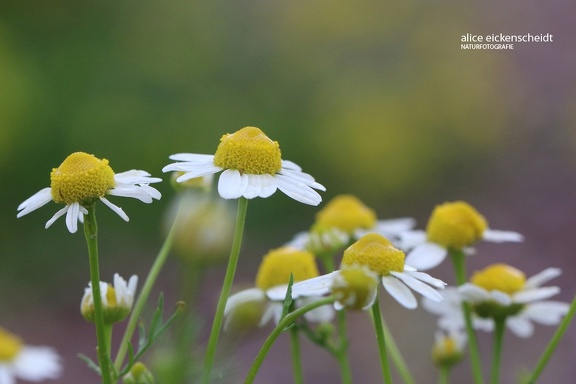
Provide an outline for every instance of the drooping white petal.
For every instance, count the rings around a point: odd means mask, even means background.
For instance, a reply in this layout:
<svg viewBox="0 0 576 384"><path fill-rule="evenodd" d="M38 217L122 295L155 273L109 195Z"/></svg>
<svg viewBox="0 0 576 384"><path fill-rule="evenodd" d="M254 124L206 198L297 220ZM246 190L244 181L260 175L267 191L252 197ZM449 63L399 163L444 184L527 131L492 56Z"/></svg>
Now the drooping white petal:
<svg viewBox="0 0 576 384"><path fill-rule="evenodd" d="M400 218L382 220L378 220L375 229L378 233L389 233L398 234L402 232L410 230L416 224L416 220L408 217Z"/></svg>
<svg viewBox="0 0 576 384"><path fill-rule="evenodd" d="M491 300L503 306L507 306L511 305L513 301L511 296L506 293L502 292L498 290L494 290L489 292L489 293Z"/></svg>
<svg viewBox="0 0 576 384"><path fill-rule="evenodd" d="M122 184L132 185L141 184L147 184L161 182L162 180L161 178L151 177L151 174L145 171L141 170L137 170L133 169L125 172L117 173L114 175L114 179L117 185Z"/></svg>
<svg viewBox="0 0 576 384"><path fill-rule="evenodd" d="M56 379L60 377L62 368L61 365L60 358L56 351L49 347L24 346L14 362L14 370L17 377L30 381L39 381L49 379Z"/></svg>
<svg viewBox="0 0 576 384"><path fill-rule="evenodd" d="M246 175L242 175L238 170L226 169L220 176L218 184L218 191L221 197L225 199L236 199L242 196L245 192L248 185L248 178Z"/></svg>
<svg viewBox="0 0 576 384"><path fill-rule="evenodd" d="M292 297L294 298L310 296L321 296L326 294L330 292L332 283L336 275L340 273L339 271L335 271L330 273L295 283L292 287Z"/></svg>
<svg viewBox="0 0 576 384"><path fill-rule="evenodd" d="M270 196L277 191L277 183L275 179L272 175L266 174L264 174L259 176L261 176L261 188L260 193L258 196L262 198L266 198Z"/></svg>
<svg viewBox="0 0 576 384"><path fill-rule="evenodd" d="M413 309L417 307L417 301L415 297L409 288L402 282L395 277L391 276L383 276L382 281L383 285L387 292L403 306L409 309Z"/></svg>
<svg viewBox="0 0 576 384"><path fill-rule="evenodd" d="M129 221L129 218L121 208L115 205L108 200L104 197L100 197L100 200L117 214L123 219L127 222Z"/></svg>
<svg viewBox="0 0 576 384"><path fill-rule="evenodd" d="M174 171L186 172L175 180L178 182L183 182L192 179L205 176L212 175L221 171L223 169L212 164L188 163L175 163L177 164L172 164L163 168L163 172Z"/></svg>
<svg viewBox="0 0 576 384"><path fill-rule="evenodd" d="M332 305L323 305L306 313L304 316L308 321L318 323L326 323L332 321L334 317L334 309ZM307 297L298 300L297 306L300 307L318 300L321 297Z"/></svg>
<svg viewBox="0 0 576 384"><path fill-rule="evenodd" d="M550 287L544 287L520 291L513 295L514 301L520 303L527 303L545 299L552 297L560 292L560 288L555 286Z"/></svg>
<svg viewBox="0 0 576 384"><path fill-rule="evenodd" d="M426 284L407 273L403 272L396 272L392 271L391 274L399 279L409 287L414 290L426 297L434 301L442 301L442 295L438 291Z"/></svg>
<svg viewBox="0 0 576 384"><path fill-rule="evenodd" d="M149 193L144 189L137 185L129 186L125 185L125 186L116 187L112 189L107 192L108 195L123 197L128 197L137 199L145 203L152 203L153 200ZM159 193L158 191L151 187L150 188Z"/></svg>
<svg viewBox="0 0 576 384"><path fill-rule="evenodd" d="M435 243L425 242L412 249L406 256L405 263L420 270L427 270L435 267L442 263L446 257L447 253L447 249Z"/></svg>
<svg viewBox="0 0 576 384"><path fill-rule="evenodd" d="M80 212L80 205L78 202L74 202L68 206L68 210L66 216L66 225L70 233L75 233L77 230Z"/></svg>
<svg viewBox="0 0 576 384"><path fill-rule="evenodd" d="M244 290L240 291L230 296L227 300L224 312L225 317L229 314L240 305L250 302L255 301L263 301L266 299L265 295L263 291L257 288L251 288Z"/></svg>
<svg viewBox="0 0 576 384"><path fill-rule="evenodd" d="M323 200L320 195L310 187L303 183L297 180L292 179L286 176L279 174L275 176L277 183L278 190L279 189L288 196L296 200L305 204L316 206Z"/></svg>
<svg viewBox="0 0 576 384"><path fill-rule="evenodd" d="M294 180L297 180L307 185L312 188L324 191L326 190L324 186L316 182L314 178L310 175L306 173L299 171L286 169L282 169L279 173L280 174L290 178Z"/></svg>
<svg viewBox="0 0 576 384"><path fill-rule="evenodd" d="M539 273L528 278L525 283L525 289L535 288L539 287L545 283L561 275L562 271L560 268L547 268Z"/></svg>
<svg viewBox="0 0 576 384"><path fill-rule="evenodd" d="M281 160L281 164L282 168L287 169L299 171L302 171L302 169L300 166L293 162L289 160Z"/></svg>
<svg viewBox="0 0 576 384"><path fill-rule="evenodd" d="M47 229L48 228L59 218L65 214L66 214L69 208L69 207L67 204L65 207L56 212L50 220L45 224L45 228Z"/></svg>
<svg viewBox="0 0 576 384"><path fill-rule="evenodd" d="M569 311L569 304L567 303L556 301L545 301L527 305L523 312L523 314L535 322L545 325L555 325L559 323L564 315Z"/></svg>
<svg viewBox="0 0 576 384"><path fill-rule="evenodd" d="M524 236L516 232L498 230L486 229L483 234L482 239L486 241L499 243L504 242L521 242L524 240Z"/></svg>
<svg viewBox="0 0 576 384"><path fill-rule="evenodd" d="M45 205L52 200L51 192L51 188L47 187L39 191L29 198L20 204L17 209L18 210L17 219Z"/></svg>
<svg viewBox="0 0 576 384"><path fill-rule="evenodd" d="M243 195L246 199L252 199L256 197L260 194L262 186L262 180L261 175L245 174L247 175L245 175L248 181L248 184L246 189Z"/></svg>
<svg viewBox="0 0 576 384"><path fill-rule="evenodd" d="M515 335L519 337L526 338L532 336L534 328L533 324L529 320L529 319L523 316L515 316L513 317L508 317L506 320L506 325Z"/></svg>
<svg viewBox="0 0 576 384"><path fill-rule="evenodd" d="M16 378L15 378L13 373L11 367L7 366L3 364L0 364L0 383L7 384L16 384Z"/></svg>

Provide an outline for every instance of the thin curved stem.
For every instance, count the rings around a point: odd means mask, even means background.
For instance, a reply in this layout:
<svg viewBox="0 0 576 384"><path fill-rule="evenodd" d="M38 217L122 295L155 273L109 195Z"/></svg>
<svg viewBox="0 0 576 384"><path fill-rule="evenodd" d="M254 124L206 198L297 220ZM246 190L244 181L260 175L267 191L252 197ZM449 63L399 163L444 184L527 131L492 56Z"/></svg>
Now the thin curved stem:
<svg viewBox="0 0 576 384"><path fill-rule="evenodd" d="M104 322L100 285L98 246L97 239L98 231L94 204L84 208L89 212L84 216L84 232L88 247L90 270L91 285L94 308L94 319L96 328L98 361L100 366L101 376L103 384L112 384L112 373L110 367L110 359L109 352L110 346L108 340L108 336L110 333L106 331L106 326Z"/></svg>
<svg viewBox="0 0 576 384"><path fill-rule="evenodd" d="M494 319L495 326L493 342L492 364L491 377L491 384L498 384L499 382L500 371L503 342L503 338L505 329L505 318Z"/></svg>
<svg viewBox="0 0 576 384"><path fill-rule="evenodd" d="M311 310L321 306L333 303L336 299L331 296L312 302L299 308L283 317L278 324L270 334L265 341L257 355L246 377L245 384L252 384L258 372L258 371L270 349L280 334L298 318Z"/></svg>
<svg viewBox="0 0 576 384"><path fill-rule="evenodd" d="M177 217L176 217L168 234L150 270L145 282L132 311L117 353L114 365L116 370L120 371L127 352L129 343L134 333L141 315L145 307L153 287L167 259L173 240L177 221Z"/></svg>
<svg viewBox="0 0 576 384"><path fill-rule="evenodd" d="M473 327L471 309L469 303L465 302L462 302L462 307L466 328L471 363L474 382L477 384L482 384L484 381L481 366L481 362L478 344L475 331ZM450 249L449 251L455 272L457 284L459 286L465 283L467 279L465 263L465 255L462 251Z"/></svg>
<svg viewBox="0 0 576 384"><path fill-rule="evenodd" d="M571 304L568 312L560 324L539 360L528 382L530 384L535 384L537 380L546 366L548 362L567 329L570 324L576 313L576 295Z"/></svg>
<svg viewBox="0 0 576 384"><path fill-rule="evenodd" d="M236 219L235 230L232 247L225 276L214 319L206 351L202 376L202 383L205 384L209 383L215 356L216 348L218 341L221 328L223 323L225 306L230 293L239 257L242 241L248 201L245 197L240 197L238 201L237 215Z"/></svg>
<svg viewBox="0 0 576 384"><path fill-rule="evenodd" d="M383 378L384 384L391 384L392 382L390 367L389 367L387 355L386 341L384 332L382 324L382 316L380 311L379 298L377 297L372 306L373 321L375 329L378 345Z"/></svg>
<svg viewBox="0 0 576 384"><path fill-rule="evenodd" d="M300 346L298 332L297 327L292 327L290 330L290 339L291 351L292 363L294 378L294 384L301 384L304 382L303 377L303 373L301 359Z"/></svg>

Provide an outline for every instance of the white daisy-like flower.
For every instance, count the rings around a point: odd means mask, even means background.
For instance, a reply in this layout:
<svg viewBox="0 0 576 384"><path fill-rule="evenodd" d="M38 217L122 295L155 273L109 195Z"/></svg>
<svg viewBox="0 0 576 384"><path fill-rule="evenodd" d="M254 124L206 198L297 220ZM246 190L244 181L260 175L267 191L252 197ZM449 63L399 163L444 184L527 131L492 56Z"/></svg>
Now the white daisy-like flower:
<svg viewBox="0 0 576 384"><path fill-rule="evenodd" d="M395 248L389 240L378 234L372 233L364 236L344 251L342 262L342 269L349 267L365 266L379 277L386 291L403 306L410 309L417 308L417 301L411 289L434 301L441 301L442 297L438 290L446 287L445 283L404 263L405 254L399 249ZM293 285L292 292L294 297L310 295L323 295L331 292L335 280L341 271L336 271L331 273L298 283Z"/></svg>
<svg viewBox="0 0 576 384"><path fill-rule="evenodd" d="M52 379L59 379L62 369L61 358L53 348L45 346L33 346L25 345L19 337L0 327L0 384L16 384L17 379L19 379L36 382Z"/></svg>
<svg viewBox="0 0 576 384"><path fill-rule="evenodd" d="M417 230L400 233L400 240L397 245L408 252L406 262L420 270L426 270L436 267L446 258L449 249L464 250L471 254L470 246L480 240L499 243L506 242L523 242L523 236L515 232L489 229L487 222L481 214L466 202L458 201L446 203L436 206L427 224L426 231Z"/></svg>
<svg viewBox="0 0 576 384"><path fill-rule="evenodd" d="M66 215L66 225L71 234L77 231L78 221L83 222L83 215L88 213L86 206L91 204L97 200L101 201L126 221L130 220L121 208L110 202L105 196L108 195L135 198L145 203L150 203L155 199L161 199L161 193L148 184L162 181L161 179L150 177L150 173L140 170L131 170L126 172L115 174L109 165L107 159L99 159L92 155L81 152L76 152L67 157L59 167L53 169L50 176L51 180L51 187L44 188L19 205L17 217L19 218L45 205L51 201L66 204L46 224L46 228L50 227L60 216Z"/></svg>
<svg viewBox="0 0 576 384"><path fill-rule="evenodd" d="M474 274L471 279L471 283L467 283L459 287L459 292L463 299L471 303L474 311L478 316L488 319L505 319L506 325L515 335L525 338L529 337L533 334L534 328L533 322L545 325L557 325L569 309L569 303L545 300L560 292L560 288L555 286L541 287L545 283L561 274L561 270L557 268L549 268L527 279L522 272L506 264L494 264Z"/></svg>
<svg viewBox="0 0 576 384"><path fill-rule="evenodd" d="M435 364L439 367L444 367L449 368L461 361L464 355L464 350L467 338L465 333L461 330L452 330L448 331L444 330L438 330L435 334L435 342L432 351L432 358Z"/></svg>
<svg viewBox="0 0 576 384"><path fill-rule="evenodd" d="M258 326L263 326L273 319L278 324L283 310L283 301L287 292L288 283L291 273L295 282L318 276L318 271L313 253L290 247L282 247L270 251L264 258L259 267L256 279L256 287L244 290L230 296L227 301L224 314L226 319L223 328L228 329L231 324L244 321L244 316L258 319ZM308 312L305 316L307 320L319 323L330 321L333 317L333 311L330 306L323 306ZM296 305L301 306L315 298L308 297L297 300Z"/></svg>
<svg viewBox="0 0 576 384"><path fill-rule="evenodd" d="M310 231L298 233L288 244L303 249L308 249L315 253L321 253L325 250L333 250L348 245L351 241L356 240L368 233L378 233L395 243L401 233L408 231L414 227L415 220L411 218L400 218L384 220L378 220L375 211L367 206L354 195L342 194L333 198L316 214L315 221Z"/></svg>
<svg viewBox="0 0 576 384"><path fill-rule="evenodd" d="M197 177L210 175L223 171L219 178L218 189L220 196L226 199L236 199L242 197L249 199L258 197L265 198L270 196L279 189L288 196L303 203L311 205L317 205L322 201L321 197L314 189L325 191L325 187L316 182L312 176L306 173L296 164L290 161L282 160L278 142L270 140L260 129L254 127L245 127L234 133L224 135L214 155L182 153L173 155L169 158L178 162L163 167L163 172L175 171L184 173L176 179L180 183Z"/></svg>
<svg viewBox="0 0 576 384"><path fill-rule="evenodd" d="M102 305L104 320L107 323L119 322L125 319L129 314L133 306L138 280L137 275L132 275L128 281L124 280L117 272L114 276L114 283L110 284L105 282L100 281L100 288ZM88 321L94 321L94 307L92 287L90 282L85 290L81 303L81 313Z"/></svg>

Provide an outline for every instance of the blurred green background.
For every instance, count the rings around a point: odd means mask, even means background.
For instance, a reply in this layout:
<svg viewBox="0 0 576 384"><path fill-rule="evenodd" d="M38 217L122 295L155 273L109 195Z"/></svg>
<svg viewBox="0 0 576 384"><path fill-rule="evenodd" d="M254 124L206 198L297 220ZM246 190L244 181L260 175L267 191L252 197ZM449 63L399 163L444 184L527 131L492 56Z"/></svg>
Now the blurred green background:
<svg viewBox="0 0 576 384"><path fill-rule="evenodd" d="M522 245L479 246L488 259L473 258L472 266L505 260L532 275L549 266L564 267L560 298L569 302L575 289L573 281L576 217L576 146L575 5L567 0L545 3L508 0L494 5L478 2L302 0L290 1L35 1L4 0L0 4L0 172L3 183L0 193L0 324L23 336L29 343L54 345L66 359L64 383L84 382L88 370L76 357L77 352L91 354L94 343L92 328L79 317L79 302L88 278L86 250L82 234L69 235L62 218L46 231L43 226L59 207L52 203L20 219L16 219L17 204L49 184L49 171L74 151L85 151L107 159L116 172L137 168L168 179L161 171L170 154L181 152L214 153L220 137L250 124L258 127L280 143L284 159L293 160L326 186L325 201L340 193L354 193L383 218L413 216L422 228L434 204L462 198L477 207L495 228L523 232L528 238ZM114 272L144 276L163 240L162 220L174 193L166 181L159 186L164 199L149 206L126 199L111 199L131 217L127 224L103 206L99 211L102 278L110 281ZM250 285L261 255L310 226L317 208L304 206L280 194L251 202L238 282ZM419 310L409 314L413 322L406 325L406 312L391 302L391 327L395 319L408 356L415 356L415 376L423 382L435 372L427 360L434 327L433 318ZM553 33L554 43L517 43L512 51L461 51L461 34L499 34ZM380 375L371 333L353 339L353 371L360 382L371 382ZM543 382L561 382L576 375L574 364L574 326ZM532 340L509 339L523 351L505 354L507 382L537 359ZM224 268L213 268L202 283L203 315L210 317ZM264 384L277 369L286 377L275 376L275 384L290 383L292 379L280 346L265 364L259 381ZM238 381L239 382L266 332L240 345ZM311 383L334 381L335 366L325 362L305 368ZM158 289L171 293L178 284L177 262L170 259ZM308 346L312 358L328 360L323 352ZM542 347L552 331L541 327ZM450 281L450 273L440 271L435 274ZM418 326L423 317L431 326ZM467 366L458 373L467 378Z"/></svg>

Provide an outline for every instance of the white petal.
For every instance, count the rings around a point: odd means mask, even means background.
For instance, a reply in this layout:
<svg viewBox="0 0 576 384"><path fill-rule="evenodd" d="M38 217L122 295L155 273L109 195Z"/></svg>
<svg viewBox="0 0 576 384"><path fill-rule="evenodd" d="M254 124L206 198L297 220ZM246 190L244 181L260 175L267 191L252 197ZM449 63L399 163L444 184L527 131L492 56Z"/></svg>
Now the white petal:
<svg viewBox="0 0 576 384"><path fill-rule="evenodd" d="M5 384L16 384L16 380L12 371L11 367L6 366L2 364L0 364L0 383Z"/></svg>
<svg viewBox="0 0 576 384"><path fill-rule="evenodd" d="M562 270L558 268L547 268L541 272L527 279L525 284L525 288L535 288L539 287L545 283L561 275Z"/></svg>
<svg viewBox="0 0 576 384"><path fill-rule="evenodd" d="M378 233L387 233L398 234L402 232L407 231L414 227L416 223L415 219L405 217L407 218L399 218L383 220L378 221L375 228Z"/></svg>
<svg viewBox="0 0 576 384"><path fill-rule="evenodd" d="M297 180L307 185L312 188L324 191L326 190L324 186L316 182L314 178L310 175L306 173L299 171L291 170L287 169L283 169L278 173L294 180Z"/></svg>
<svg viewBox="0 0 576 384"><path fill-rule="evenodd" d="M416 271L411 271L406 269L407 265L405 265L405 273L419 280L436 288L440 289L444 289L447 285L446 283L439 279L433 277L425 273Z"/></svg>
<svg viewBox="0 0 576 384"><path fill-rule="evenodd" d="M554 286L552 287L545 287L526 290L520 291L513 295L514 301L518 303L525 303L532 302L549 298L559 293L561 288Z"/></svg>
<svg viewBox="0 0 576 384"><path fill-rule="evenodd" d="M532 323L529 320L529 319L520 315L521 316L508 317L506 320L506 325L516 336L524 338L530 337L533 333L534 328Z"/></svg>
<svg viewBox="0 0 576 384"><path fill-rule="evenodd" d="M225 199L236 199L242 196L246 190L249 180L247 175L243 175L237 170L226 169L220 176L218 184L218 191L221 197Z"/></svg>
<svg viewBox="0 0 576 384"><path fill-rule="evenodd" d="M257 288L251 288L235 293L229 297L226 303L224 314L226 316L240 305L250 302L255 301L263 301L266 299L265 295L263 291Z"/></svg>
<svg viewBox="0 0 576 384"><path fill-rule="evenodd" d="M133 186L126 186L116 187L108 191L107 194L114 196L135 198L145 203L150 203L153 201L150 195L144 190L140 187L135 185Z"/></svg>
<svg viewBox="0 0 576 384"><path fill-rule="evenodd" d="M285 299L288 285L286 284L283 284L272 287L265 291L267 298L273 301L282 301Z"/></svg>
<svg viewBox="0 0 576 384"><path fill-rule="evenodd" d="M494 230L490 229L486 229L483 234L482 240L499 243L504 242L521 242L524 240L524 236L518 233L510 231Z"/></svg>
<svg viewBox="0 0 576 384"><path fill-rule="evenodd" d="M45 205L52 200L51 192L51 188L47 187L34 194L34 195L27 199L18 206L17 210L20 211L17 215L17 219Z"/></svg>
<svg viewBox="0 0 576 384"><path fill-rule="evenodd" d="M490 300L491 297L489 293L484 289L475 285L468 283L466 283L458 287L458 291L461 296L463 300L473 303L476 303Z"/></svg>
<svg viewBox="0 0 576 384"><path fill-rule="evenodd" d="M292 297L295 298L306 296L321 296L326 294L330 292L332 283L334 278L340 271L335 271L330 273L316 277L293 284L292 289Z"/></svg>
<svg viewBox="0 0 576 384"><path fill-rule="evenodd" d="M567 303L555 301L546 301L542 302L534 303L527 305L523 312L523 314L535 322L546 325L555 325L559 323L564 315L569 311L569 304Z"/></svg>
<svg viewBox="0 0 576 384"><path fill-rule="evenodd" d="M306 320L317 323L326 323L332 321L334 317L334 309L332 305L323 305L312 310L306 313L304 316ZM318 297L307 297L299 300L297 304L299 307L311 303L321 298Z"/></svg>
<svg viewBox="0 0 576 384"><path fill-rule="evenodd" d="M74 233L77 231L80 212L80 204L77 202L73 202L75 203L70 204L66 215L66 224L68 229L70 233Z"/></svg>
<svg viewBox="0 0 576 384"><path fill-rule="evenodd" d="M52 348L46 347L24 346L24 347L14 362L14 370L17 376L25 380L32 381L39 381L47 379L58 379L61 373L61 368L60 357Z"/></svg>
<svg viewBox="0 0 576 384"><path fill-rule="evenodd" d="M205 163L209 162L213 162L214 156L215 155L203 154L181 153L177 153L179 154L174 154L168 157L172 160L190 162L201 162Z"/></svg>
<svg viewBox="0 0 576 384"><path fill-rule="evenodd" d="M65 207L56 212L50 220L45 224L45 228L47 229L48 228L59 218L65 214L66 214L69 208L69 207L67 204Z"/></svg>
<svg viewBox="0 0 576 384"><path fill-rule="evenodd" d="M105 198L104 197L100 197L100 200L117 214L123 219L127 222L129 221L129 218L121 208L115 205Z"/></svg>
<svg viewBox="0 0 576 384"><path fill-rule="evenodd" d="M411 291L406 285L396 278L391 276L383 276L382 281L383 285L387 292L403 306L409 309L413 309L417 307L417 301L415 297Z"/></svg>
<svg viewBox="0 0 576 384"><path fill-rule="evenodd" d="M447 252L446 248L434 243L426 242L419 245L412 249L407 255L405 261L408 264L420 270L426 270L431 269L439 265L446 258Z"/></svg>
<svg viewBox="0 0 576 384"><path fill-rule="evenodd" d="M266 198L270 196L277 191L277 183L275 179L272 175L266 174L263 175L261 175L261 188L260 192L258 196L262 198Z"/></svg>
<svg viewBox="0 0 576 384"><path fill-rule="evenodd" d="M281 160L281 162L282 168L299 171L302 171L302 168L295 163L289 160Z"/></svg>
<svg viewBox="0 0 576 384"><path fill-rule="evenodd" d="M252 199L259 196L262 188L262 179L261 175L246 174L248 181L247 187L243 195L246 199Z"/></svg>
<svg viewBox="0 0 576 384"><path fill-rule="evenodd" d="M297 180L292 179L286 176L285 176L279 174L274 176L277 182L278 189L279 189L288 196L296 200L305 204L317 206L322 200L321 196L315 191L311 188L305 184Z"/></svg>
<svg viewBox="0 0 576 384"><path fill-rule="evenodd" d="M398 234L399 238L397 245L399 248L406 251L426 242L427 240L427 235L425 231L419 230L415 230L411 231L408 231Z"/></svg>
<svg viewBox="0 0 576 384"><path fill-rule="evenodd" d="M147 184L160 182L163 180L160 178L152 177L148 172L141 170L131 170L123 172L114 174L114 179L117 184L125 184L129 185L142 184Z"/></svg>
<svg viewBox="0 0 576 384"><path fill-rule="evenodd" d="M392 271L391 274L406 284L407 286L423 295L424 296L434 301L438 302L443 300L442 295L438 291L407 273L403 272L396 272Z"/></svg>
<svg viewBox="0 0 576 384"><path fill-rule="evenodd" d="M513 301L511 297L511 296L506 293L496 290L494 290L489 292L490 298L494 301L503 306L507 306L511 305Z"/></svg>

